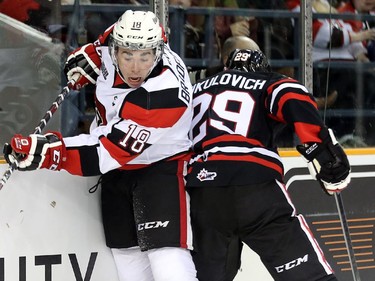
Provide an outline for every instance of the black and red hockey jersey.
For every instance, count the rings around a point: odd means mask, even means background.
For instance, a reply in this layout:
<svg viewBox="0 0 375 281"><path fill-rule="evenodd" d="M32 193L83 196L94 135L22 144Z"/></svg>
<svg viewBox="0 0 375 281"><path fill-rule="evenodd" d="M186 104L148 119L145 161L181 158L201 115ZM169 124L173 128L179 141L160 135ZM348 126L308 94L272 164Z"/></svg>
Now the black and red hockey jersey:
<svg viewBox="0 0 375 281"><path fill-rule="evenodd" d="M322 142L318 135L322 129L327 130L322 121L313 97L304 86L295 80L276 73L256 72L246 72L234 70L228 70L196 83L193 88L193 97L194 115L190 134L193 141L193 149L195 153L190 162L188 181L188 186L222 186L247 184L264 182L276 179L283 180L283 165L275 144L275 136L279 126L287 124L293 127L297 135L302 143Z"/></svg>
<svg viewBox="0 0 375 281"><path fill-rule="evenodd" d="M192 115L192 88L186 67L180 57L169 48L167 43L164 47L164 53L161 60L142 85L138 88L130 88L120 77L116 71L111 59L108 49L108 39L113 27L110 27L92 46L96 50L90 54L96 57L91 61L100 61L100 73L96 83L96 98L97 119L92 123L89 134L83 134L73 137L68 137L63 139L66 146L67 155L63 164L62 168L72 174L85 176L98 175L114 169L134 169L141 168L159 161L181 157L185 157L191 146L188 136Z"/></svg>

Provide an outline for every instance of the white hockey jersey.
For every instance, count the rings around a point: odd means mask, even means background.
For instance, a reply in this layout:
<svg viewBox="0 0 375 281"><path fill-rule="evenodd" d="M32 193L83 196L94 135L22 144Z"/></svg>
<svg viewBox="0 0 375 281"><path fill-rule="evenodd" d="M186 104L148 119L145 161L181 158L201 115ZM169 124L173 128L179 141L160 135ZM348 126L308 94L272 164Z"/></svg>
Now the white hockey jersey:
<svg viewBox="0 0 375 281"><path fill-rule="evenodd" d="M192 117L192 88L186 67L180 57L169 48L168 44L165 43L162 59L139 88L131 88L121 79L112 63L108 49L108 38L113 28L109 28L94 44L98 55L101 59L100 73L96 85L96 103L97 117L90 129L90 134L83 134L73 137L68 137L63 139L66 146L67 155L62 168L73 174L86 176L102 174L114 169L136 169L163 160L175 159L177 157L186 157L191 145L188 135Z"/></svg>

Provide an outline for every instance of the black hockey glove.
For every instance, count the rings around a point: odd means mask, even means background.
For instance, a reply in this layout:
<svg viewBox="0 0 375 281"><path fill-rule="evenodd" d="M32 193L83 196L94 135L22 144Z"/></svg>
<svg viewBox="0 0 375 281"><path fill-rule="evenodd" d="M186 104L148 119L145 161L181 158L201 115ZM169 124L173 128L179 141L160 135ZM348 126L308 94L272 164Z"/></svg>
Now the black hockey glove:
<svg viewBox="0 0 375 281"><path fill-rule="evenodd" d="M325 130L321 132L322 143L312 143L303 145L299 145L296 147L299 152L305 159L308 163L308 167L311 175L319 181L325 192L332 196L335 192L340 192L350 184L350 165L347 157L343 149L337 141L331 129L328 129L328 132Z"/></svg>
<svg viewBox="0 0 375 281"><path fill-rule="evenodd" d="M100 56L97 54L95 46L91 43L83 46L79 48L74 51L69 55L65 64L64 71L67 77L68 81L73 79L74 74L79 73L80 77L74 85L73 89L77 90L85 86L90 83L92 84L96 84L96 80L100 72L101 60Z"/></svg>

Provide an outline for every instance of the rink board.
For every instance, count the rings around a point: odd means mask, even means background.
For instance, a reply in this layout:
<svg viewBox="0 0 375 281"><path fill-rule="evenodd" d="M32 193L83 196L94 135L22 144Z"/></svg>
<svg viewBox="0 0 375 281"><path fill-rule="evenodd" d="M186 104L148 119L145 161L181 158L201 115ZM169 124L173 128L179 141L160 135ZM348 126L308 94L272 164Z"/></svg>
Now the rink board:
<svg viewBox="0 0 375 281"><path fill-rule="evenodd" d="M100 281L105 280L118 281L115 268L110 251L105 245L100 213L99 192L90 193L89 189L98 182L96 177L84 178L70 175L65 172L55 172L42 170L33 172L15 172L0 193L0 281L29 280L62 281L71 280ZM298 212L304 214L316 238L325 252L328 260L341 281L353 280L342 234L334 198L326 195L308 173L305 162L297 154L291 153L292 156L283 156L286 173L285 177L288 189ZM373 280L375 275L374 233L375 221L375 202L374 198L375 178L375 155L371 152L349 154L349 159L352 166L352 184L342 194L360 272L362 280ZM273 280L265 269L257 255L248 248L244 247L241 270L234 281L256 280L267 281ZM4 172L8 165L0 164L0 174Z"/></svg>

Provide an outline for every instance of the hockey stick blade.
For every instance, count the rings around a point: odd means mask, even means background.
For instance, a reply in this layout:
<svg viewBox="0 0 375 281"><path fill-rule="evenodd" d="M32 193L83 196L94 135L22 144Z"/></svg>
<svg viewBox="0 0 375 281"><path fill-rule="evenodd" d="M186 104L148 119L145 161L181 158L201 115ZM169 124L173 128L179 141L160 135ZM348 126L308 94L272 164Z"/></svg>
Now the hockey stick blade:
<svg viewBox="0 0 375 281"><path fill-rule="evenodd" d="M48 122L64 100L69 94L76 81L80 78L80 74L75 74L72 78L63 89L44 116L43 117L40 122L34 130L33 134L40 134L47 124ZM18 166L18 161L16 161L9 165L7 169L4 173L0 181L0 190L2 189Z"/></svg>

